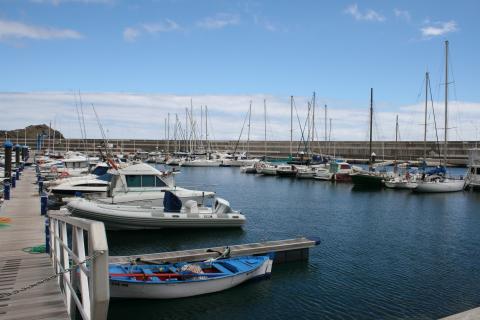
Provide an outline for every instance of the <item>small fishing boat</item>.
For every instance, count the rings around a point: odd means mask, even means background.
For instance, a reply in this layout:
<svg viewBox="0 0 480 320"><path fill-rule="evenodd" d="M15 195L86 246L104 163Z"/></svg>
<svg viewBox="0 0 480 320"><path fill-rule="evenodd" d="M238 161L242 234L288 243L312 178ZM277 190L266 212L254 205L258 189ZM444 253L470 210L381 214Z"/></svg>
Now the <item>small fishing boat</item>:
<svg viewBox="0 0 480 320"><path fill-rule="evenodd" d="M132 264L128 265L110 264L109 268L110 278L110 297L115 298L166 299L183 298L222 291L233 287L253 278L266 277L271 274L272 260L267 256L246 256L240 257L201 262L187 263L157 264Z"/></svg>
<svg viewBox="0 0 480 320"><path fill-rule="evenodd" d="M212 207L207 207L200 204L194 200L189 200L184 203L173 192L165 191L163 207L133 206L110 204L106 204L80 198L74 199L67 204L67 209L71 214L75 216L104 222L106 228L110 230L127 230L150 229L175 228L216 228L241 227L245 222L247 218L238 211L232 210L228 201L220 198L215 198L214 203Z"/></svg>

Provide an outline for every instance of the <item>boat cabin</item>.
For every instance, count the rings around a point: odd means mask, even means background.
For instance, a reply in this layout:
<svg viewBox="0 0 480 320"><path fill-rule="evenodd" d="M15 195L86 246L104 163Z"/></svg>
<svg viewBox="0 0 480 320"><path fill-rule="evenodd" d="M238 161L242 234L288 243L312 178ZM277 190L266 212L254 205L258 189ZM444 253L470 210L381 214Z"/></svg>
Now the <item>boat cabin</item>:
<svg viewBox="0 0 480 320"><path fill-rule="evenodd" d="M111 187L113 191L127 192L130 191L154 191L159 189L157 188L171 188L175 187L172 175L167 175L151 166L144 163L140 163L138 164L131 165L123 169L118 170L118 172L114 174Z"/></svg>

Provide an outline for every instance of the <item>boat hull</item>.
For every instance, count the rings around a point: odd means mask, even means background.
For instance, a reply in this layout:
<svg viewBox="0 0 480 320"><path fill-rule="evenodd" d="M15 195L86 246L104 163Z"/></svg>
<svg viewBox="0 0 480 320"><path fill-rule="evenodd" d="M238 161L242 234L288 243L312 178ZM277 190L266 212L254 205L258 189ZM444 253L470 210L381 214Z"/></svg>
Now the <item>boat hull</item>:
<svg viewBox="0 0 480 320"><path fill-rule="evenodd" d="M264 167L266 168L262 168L260 173L264 175L269 175L273 176L277 175L277 169L273 167Z"/></svg>
<svg viewBox="0 0 480 320"><path fill-rule="evenodd" d="M367 174L357 173L351 175L352 182L356 187L369 188L377 188L379 189L383 187L383 183L384 177L375 175Z"/></svg>
<svg viewBox="0 0 480 320"><path fill-rule="evenodd" d="M153 229L176 228L231 228L243 226L246 220L245 216L237 212L223 214L219 214L212 212L208 212L196 214L183 212L175 213L165 213L162 208L148 208L136 206L126 206L99 204L95 202L82 199L77 199L68 203L67 208L70 213L75 216L100 221L102 221L108 230L132 230Z"/></svg>
<svg viewBox="0 0 480 320"><path fill-rule="evenodd" d="M437 181L419 182L416 188L412 189L416 192L421 193L439 193L454 192L458 192L463 190L465 185L465 180L449 180L443 182Z"/></svg>
<svg viewBox="0 0 480 320"><path fill-rule="evenodd" d="M213 160L200 160L198 161L188 161L180 162L179 165L185 167L220 167L221 163L221 162Z"/></svg>
<svg viewBox="0 0 480 320"><path fill-rule="evenodd" d="M352 179L349 173L335 173L334 176L334 180L337 182L352 182Z"/></svg>
<svg viewBox="0 0 480 320"><path fill-rule="evenodd" d="M414 182L410 182L406 181L399 182L393 181L395 182L387 181L386 180L385 185L387 188L396 189L413 189L417 187L418 185L418 184Z"/></svg>
<svg viewBox="0 0 480 320"><path fill-rule="evenodd" d="M184 282L166 281L162 283L153 283L143 282L135 283L110 279L110 297L115 298L155 299L169 299L182 298L212 293L229 289L251 279L268 276L271 272L272 260L267 259L261 264L252 270L224 277L209 279L188 281Z"/></svg>

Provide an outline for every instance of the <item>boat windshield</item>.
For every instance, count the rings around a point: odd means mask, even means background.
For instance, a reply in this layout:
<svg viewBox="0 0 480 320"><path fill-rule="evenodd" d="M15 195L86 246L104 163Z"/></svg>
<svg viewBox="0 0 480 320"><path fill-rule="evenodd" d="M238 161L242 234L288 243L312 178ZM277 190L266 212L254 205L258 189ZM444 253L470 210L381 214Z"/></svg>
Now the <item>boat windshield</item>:
<svg viewBox="0 0 480 320"><path fill-rule="evenodd" d="M141 187L164 187L168 185L157 176L153 175L126 175L126 179L127 185L130 188Z"/></svg>

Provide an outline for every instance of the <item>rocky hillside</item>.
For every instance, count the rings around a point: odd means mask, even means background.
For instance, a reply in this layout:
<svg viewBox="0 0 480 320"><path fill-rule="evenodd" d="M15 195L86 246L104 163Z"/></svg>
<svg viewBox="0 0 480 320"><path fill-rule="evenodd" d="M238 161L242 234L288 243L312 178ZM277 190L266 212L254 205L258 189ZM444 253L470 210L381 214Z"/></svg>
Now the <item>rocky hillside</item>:
<svg viewBox="0 0 480 320"><path fill-rule="evenodd" d="M0 137L3 139L6 133L9 139L15 140L18 134L19 139L23 139L25 136L25 129L26 131L27 139L36 139L39 134L44 134L47 138L49 134L49 127L45 123L40 125L32 125L25 128L12 130L8 131L4 130L0 130ZM52 138L55 132L55 139L65 139L61 132L50 128L50 135Z"/></svg>

